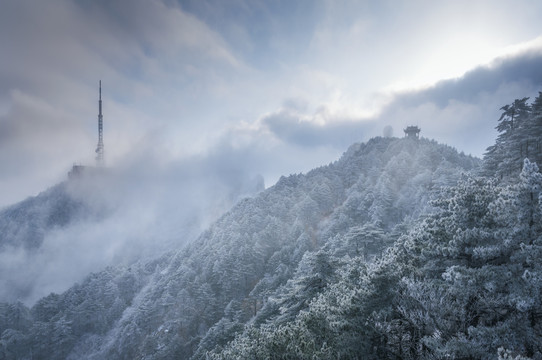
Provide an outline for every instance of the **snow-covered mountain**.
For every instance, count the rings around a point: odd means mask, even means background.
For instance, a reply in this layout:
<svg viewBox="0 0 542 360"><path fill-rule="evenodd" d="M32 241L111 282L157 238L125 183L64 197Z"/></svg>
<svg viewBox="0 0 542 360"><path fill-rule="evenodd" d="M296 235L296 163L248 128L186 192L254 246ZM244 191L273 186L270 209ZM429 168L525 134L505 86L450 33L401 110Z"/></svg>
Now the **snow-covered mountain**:
<svg viewBox="0 0 542 360"><path fill-rule="evenodd" d="M138 261L150 260L172 249L179 249L194 239L207 227L241 198L255 194L263 189L262 177L249 177L239 172L227 179L217 178L215 170L180 163L171 165L166 169L127 165L123 168L84 172L41 193L0 211L0 301L21 301L29 305L51 292L62 292L91 273L113 265L126 265Z"/></svg>
<svg viewBox="0 0 542 360"><path fill-rule="evenodd" d="M111 214L111 210L104 207L98 208L94 202L82 196L77 196L74 190L74 183L63 182L41 193L37 196L29 198L17 204L7 207L0 212L0 301L26 300L31 297L39 284L39 277L47 272L48 264L60 259L53 253L62 250L57 248L57 240L60 235L85 224L96 224ZM78 239L74 238L72 244L76 246Z"/></svg>
<svg viewBox="0 0 542 360"><path fill-rule="evenodd" d="M59 228L67 226L72 220L77 219L85 220L88 217L96 216L84 202L71 196L67 188L68 183L61 183L41 193L35 197L31 197L22 202L3 209L0 213L0 251L8 247L21 247L27 250L36 249L42 245L46 233L55 228Z"/></svg>
<svg viewBox="0 0 542 360"><path fill-rule="evenodd" d="M424 139L375 138L366 143L353 145L338 161L303 174L282 177L275 185L256 196L241 201L185 248L167 253L155 260L109 268L91 275L62 294L52 294L40 300L30 309L20 304L5 304L0 309L0 328L3 356L8 358L59 359L136 359L202 358L218 354L234 337L268 322L287 324L309 308L310 304L331 284L341 279L335 271L347 259L357 259L368 265L411 227L421 214L431 214L434 208L428 202L443 187L455 185L464 172L478 169L480 161L446 146Z"/></svg>

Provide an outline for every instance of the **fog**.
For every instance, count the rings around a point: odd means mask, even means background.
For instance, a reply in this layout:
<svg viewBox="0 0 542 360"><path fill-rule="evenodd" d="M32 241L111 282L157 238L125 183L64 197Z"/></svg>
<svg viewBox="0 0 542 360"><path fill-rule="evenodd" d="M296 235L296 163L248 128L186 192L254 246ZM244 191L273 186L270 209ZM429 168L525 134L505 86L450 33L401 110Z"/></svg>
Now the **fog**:
<svg viewBox="0 0 542 360"><path fill-rule="evenodd" d="M0 248L0 301L21 301L29 305L51 292L61 292L89 274L110 265L122 265L127 266L135 261L145 261L171 250L177 251L194 239L197 235L241 198L254 194L263 189L263 178L227 161L219 151L205 156L174 161L137 157L128 160L121 166L103 169L89 168L83 174L63 183L64 189L75 202L83 205L83 209L65 225L58 225L45 229L42 245L37 248L9 245ZM40 216L39 211L46 212L50 211L46 203L60 200L50 197L57 193L45 192L38 197L38 214L31 214L37 220ZM35 220L36 227L45 227L44 221ZM3 239L11 242L24 239Z"/></svg>
<svg viewBox="0 0 542 360"><path fill-rule="evenodd" d="M212 0L97 1L75 0L10 0L0 2L0 59L0 208L62 181L73 160L90 166L96 139L98 81L103 80L104 135L107 171L104 175L83 178L65 185L71 197L83 203L84 210L66 224L46 228L46 204L36 204L35 213L25 217L43 241L39 248L23 248L19 238L0 233L0 300L32 302L51 291L61 291L90 273L112 264L125 264L181 248L242 197L263 188L261 174L270 186L282 175L303 172L337 159L348 146L382 134L400 136L407 125L420 125L423 137L432 138L479 157L494 140L499 109L512 99L537 95L541 84L542 44L538 6L528 2L488 2L473 8L462 3L410 2L369 6L363 2L224 2ZM11 219L14 230L21 226L16 216Z"/></svg>

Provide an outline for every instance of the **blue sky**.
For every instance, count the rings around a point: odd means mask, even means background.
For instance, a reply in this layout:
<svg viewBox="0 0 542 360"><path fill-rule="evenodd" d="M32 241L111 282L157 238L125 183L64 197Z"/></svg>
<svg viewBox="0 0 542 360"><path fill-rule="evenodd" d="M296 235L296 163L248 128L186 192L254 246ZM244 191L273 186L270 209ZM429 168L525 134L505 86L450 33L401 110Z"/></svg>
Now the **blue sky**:
<svg viewBox="0 0 542 360"><path fill-rule="evenodd" d="M261 173L269 187L282 175L305 171L337 159L351 143L382 134L383 127L392 125L395 136L402 136L402 128L413 123L422 127L422 135L480 157L493 140L500 107L516 98L536 95L542 88L542 2L533 0L513 1L384 1L130 0L5 0L0 3L0 197L0 207L18 201L63 180L72 163L93 164L97 135L98 80L103 82L105 156L108 166L119 168L136 165L156 171L188 162L199 162L203 169L218 163L215 176L227 178L230 170L249 178Z"/></svg>

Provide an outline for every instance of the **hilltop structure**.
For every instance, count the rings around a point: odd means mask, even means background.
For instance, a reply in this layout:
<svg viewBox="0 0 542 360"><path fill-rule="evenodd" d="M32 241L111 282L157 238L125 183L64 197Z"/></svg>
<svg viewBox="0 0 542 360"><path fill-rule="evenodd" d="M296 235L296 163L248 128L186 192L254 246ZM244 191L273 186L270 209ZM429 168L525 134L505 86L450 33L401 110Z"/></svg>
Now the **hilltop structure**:
<svg viewBox="0 0 542 360"><path fill-rule="evenodd" d="M96 150L96 166L89 166L74 164L72 168L68 174L68 178L72 179L80 177L85 174L92 173L97 173L104 168L104 154L103 131L103 118L102 109L101 86L101 79L99 82L99 103L98 126L98 142Z"/></svg>
<svg viewBox="0 0 542 360"><path fill-rule="evenodd" d="M408 128L404 129L405 137L408 138L419 139L419 134L421 130L418 126L408 126L406 127Z"/></svg>

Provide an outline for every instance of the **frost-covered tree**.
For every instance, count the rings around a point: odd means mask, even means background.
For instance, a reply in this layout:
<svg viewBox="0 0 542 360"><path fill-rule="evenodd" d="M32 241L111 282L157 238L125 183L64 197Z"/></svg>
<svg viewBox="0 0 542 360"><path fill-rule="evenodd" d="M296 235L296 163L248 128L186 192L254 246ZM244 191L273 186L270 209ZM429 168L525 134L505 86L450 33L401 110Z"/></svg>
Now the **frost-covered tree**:
<svg viewBox="0 0 542 360"><path fill-rule="evenodd" d="M487 148L484 158L484 174L488 176L496 176L501 179L507 180L512 178L521 170L524 158L529 158L531 161L539 163L542 161L542 145L541 141L542 131L542 119L541 115L542 103L542 92L531 104L527 103L529 98L516 99L512 104L506 105L501 108L503 112L498 121L497 129L499 134L494 144Z"/></svg>
<svg viewBox="0 0 542 360"><path fill-rule="evenodd" d="M532 162L536 162L538 164L542 164L542 91L538 95L530 105L531 109L530 115L525 124L523 133L525 145L525 157L529 158Z"/></svg>
<svg viewBox="0 0 542 360"><path fill-rule="evenodd" d="M400 321L395 323L398 332L409 332L411 358L428 358L449 356L453 358L494 358L500 346L529 357L542 355L540 344L542 329L539 324L542 315L540 297L542 286L536 279L540 279L540 268L534 261L542 249L539 239L542 234L539 226L535 226L533 220L538 220L540 215L539 197L542 178L535 165L526 160L518 184L499 189L492 181L481 179L467 179L436 204L442 211L427 219L418 230L411 233L402 243L415 261L416 270L401 280L397 308ZM394 326L393 321L387 321L388 326ZM398 344L389 344L393 349Z"/></svg>
<svg viewBox="0 0 542 360"><path fill-rule="evenodd" d="M389 358L412 359L456 358L468 359L521 358L537 358L542 356L540 341L542 334L541 319L542 267L537 260L542 256L542 230L540 226L542 177L534 163L526 161L516 184L503 187L490 179L466 177L455 187L445 189L433 203L436 210L370 264L360 256L350 258L337 251L339 259L333 280L314 296L300 297L301 292L283 292L283 304L301 304L300 299L310 299L303 307L289 313L287 318L250 325L229 344L207 354L214 359L362 358L373 359ZM335 248L339 238L334 238L326 247Z"/></svg>

